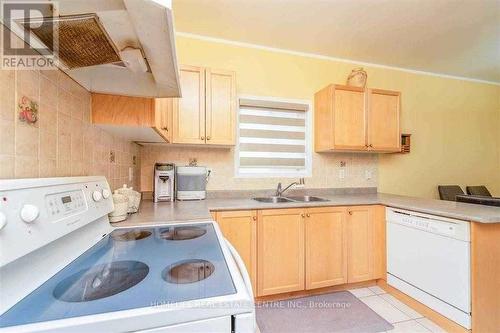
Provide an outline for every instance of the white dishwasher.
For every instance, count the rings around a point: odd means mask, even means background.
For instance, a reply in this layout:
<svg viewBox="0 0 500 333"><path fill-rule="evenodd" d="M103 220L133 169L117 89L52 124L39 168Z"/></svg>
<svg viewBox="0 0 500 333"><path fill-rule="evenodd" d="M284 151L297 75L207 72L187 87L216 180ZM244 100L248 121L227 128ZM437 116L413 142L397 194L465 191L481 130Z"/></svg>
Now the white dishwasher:
<svg viewBox="0 0 500 333"><path fill-rule="evenodd" d="M393 208L387 208L386 212L387 226L387 283L468 329L471 327L470 248L470 226L468 222Z"/></svg>

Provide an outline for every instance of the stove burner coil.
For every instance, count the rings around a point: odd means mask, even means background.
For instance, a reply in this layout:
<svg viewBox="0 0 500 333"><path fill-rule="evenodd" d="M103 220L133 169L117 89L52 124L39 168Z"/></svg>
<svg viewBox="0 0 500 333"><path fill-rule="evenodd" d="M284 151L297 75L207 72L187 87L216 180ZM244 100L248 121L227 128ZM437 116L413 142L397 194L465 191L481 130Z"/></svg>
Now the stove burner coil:
<svg viewBox="0 0 500 333"><path fill-rule="evenodd" d="M80 271L70 276L59 283L53 291L53 296L61 301L70 302L82 302L96 300L114 295L126 290L134 286L143 280L149 274L149 267L144 263L137 261L116 261L109 263L95 266Z"/></svg>
<svg viewBox="0 0 500 333"><path fill-rule="evenodd" d="M162 275L163 279L168 282L178 284L185 284L192 283L203 280L207 278L213 273L215 269L214 265L210 262L205 260L197 259L192 259L190 260L185 260L177 262L168 267L163 270Z"/></svg>
<svg viewBox="0 0 500 333"><path fill-rule="evenodd" d="M170 227L160 230L160 237L166 240L187 240L197 238L203 236L207 231L203 228L191 226L186 226L184 227Z"/></svg>
<svg viewBox="0 0 500 333"><path fill-rule="evenodd" d="M133 230L129 231L116 231L112 233L111 234L111 238L117 241L130 241L143 239L148 237L152 234L150 231L142 230Z"/></svg>

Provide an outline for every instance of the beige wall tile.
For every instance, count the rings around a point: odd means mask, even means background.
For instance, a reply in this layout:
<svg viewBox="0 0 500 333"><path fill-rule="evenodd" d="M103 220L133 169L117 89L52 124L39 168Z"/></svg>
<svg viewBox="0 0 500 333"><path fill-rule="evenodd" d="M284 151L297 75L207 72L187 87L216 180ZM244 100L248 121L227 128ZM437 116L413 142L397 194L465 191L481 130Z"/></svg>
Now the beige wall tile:
<svg viewBox="0 0 500 333"><path fill-rule="evenodd" d="M39 177L39 166L38 159L35 157L20 156L16 156L15 161L15 178L30 178Z"/></svg>
<svg viewBox="0 0 500 333"><path fill-rule="evenodd" d="M11 120L0 120L0 154L14 155L15 132L14 130L15 126L15 122Z"/></svg>
<svg viewBox="0 0 500 333"><path fill-rule="evenodd" d="M15 99L15 70L0 70L0 120L14 121L15 115L15 108L16 104Z"/></svg>
<svg viewBox="0 0 500 333"><path fill-rule="evenodd" d="M39 146L39 129L32 125L24 124L26 123L17 122L15 133L15 152L16 156L28 156L38 158Z"/></svg>
<svg viewBox="0 0 500 333"><path fill-rule="evenodd" d="M16 73L16 86L18 99L23 96L29 97L29 98L38 103L40 101L39 97L40 89L39 91L40 83L40 76L39 71L25 70L17 70Z"/></svg>
<svg viewBox="0 0 500 333"><path fill-rule="evenodd" d="M40 130L45 131L52 134L57 134L57 126L58 122L57 117L57 100L56 103L52 105L41 103L39 110L39 126Z"/></svg>
<svg viewBox="0 0 500 333"><path fill-rule="evenodd" d="M40 171L39 177L54 177L57 173L57 163L56 159L41 159L39 162L39 169L40 167L39 173Z"/></svg>
<svg viewBox="0 0 500 333"><path fill-rule="evenodd" d="M72 101L73 103L73 98L71 94L65 90L60 86L59 85L58 95L59 93L58 104L58 109L59 113L62 113L69 116L71 115L73 106Z"/></svg>
<svg viewBox="0 0 500 333"><path fill-rule="evenodd" d="M42 75L40 81L40 104L44 104L55 107L57 106L58 98L58 89L57 84L49 80L49 79Z"/></svg>
<svg viewBox="0 0 500 333"><path fill-rule="evenodd" d="M20 71L0 71L0 178L15 178L96 175L106 176L111 187L120 186L124 181L130 186L138 187L140 174L138 165L132 166L132 154L136 154L139 160L139 146L114 137L91 124L91 94L61 71ZM16 114L16 99L24 95L39 103L39 120L34 127L18 121ZM114 150L117 157L116 163L110 163L109 158L110 149ZM134 167L134 180L128 182L128 167Z"/></svg>
<svg viewBox="0 0 500 333"><path fill-rule="evenodd" d="M0 155L0 179L5 179L14 178L15 176L14 166L15 164L14 156L12 155Z"/></svg>
<svg viewBox="0 0 500 333"><path fill-rule="evenodd" d="M40 159L46 159L55 160L57 157L57 138L56 134L53 134L45 131L41 131L40 134Z"/></svg>

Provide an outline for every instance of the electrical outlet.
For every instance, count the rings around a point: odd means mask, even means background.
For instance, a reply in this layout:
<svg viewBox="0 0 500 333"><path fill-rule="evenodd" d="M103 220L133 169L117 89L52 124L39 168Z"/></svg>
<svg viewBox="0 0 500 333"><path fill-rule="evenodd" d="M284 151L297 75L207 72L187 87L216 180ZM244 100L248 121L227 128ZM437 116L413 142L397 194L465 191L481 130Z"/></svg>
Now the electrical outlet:
<svg viewBox="0 0 500 333"><path fill-rule="evenodd" d="M372 171L367 169L366 171L365 169L365 177L368 181L369 180L372 178Z"/></svg>
<svg viewBox="0 0 500 333"><path fill-rule="evenodd" d="M340 179L344 179L345 177L345 169L343 168L342 167L339 171L339 177Z"/></svg>

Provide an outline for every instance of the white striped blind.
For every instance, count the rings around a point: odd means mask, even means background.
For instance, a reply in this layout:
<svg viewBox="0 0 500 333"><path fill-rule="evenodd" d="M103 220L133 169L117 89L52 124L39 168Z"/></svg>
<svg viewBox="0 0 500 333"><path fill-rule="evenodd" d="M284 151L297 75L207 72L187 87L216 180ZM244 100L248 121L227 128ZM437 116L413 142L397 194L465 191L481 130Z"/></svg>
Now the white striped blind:
<svg viewBox="0 0 500 333"><path fill-rule="evenodd" d="M237 160L238 164L238 173L242 176L248 175L273 176L305 176L307 172L308 158L307 139L307 116L308 104L244 99L240 99L239 112L239 143Z"/></svg>

